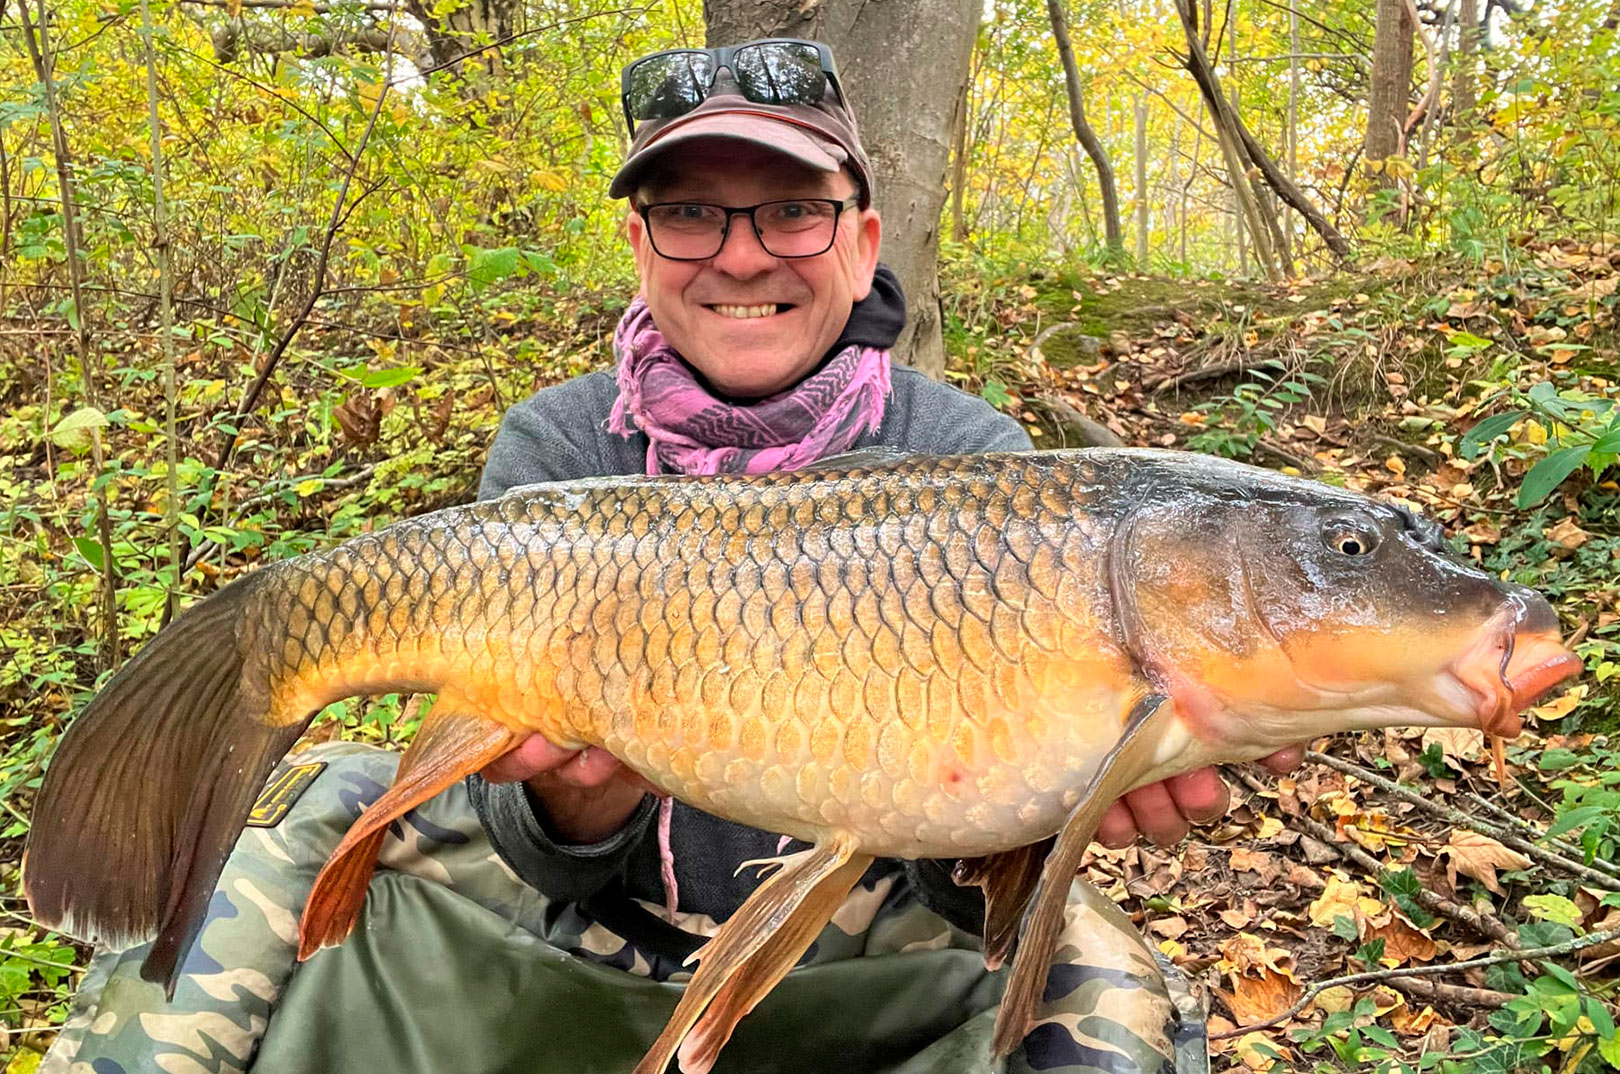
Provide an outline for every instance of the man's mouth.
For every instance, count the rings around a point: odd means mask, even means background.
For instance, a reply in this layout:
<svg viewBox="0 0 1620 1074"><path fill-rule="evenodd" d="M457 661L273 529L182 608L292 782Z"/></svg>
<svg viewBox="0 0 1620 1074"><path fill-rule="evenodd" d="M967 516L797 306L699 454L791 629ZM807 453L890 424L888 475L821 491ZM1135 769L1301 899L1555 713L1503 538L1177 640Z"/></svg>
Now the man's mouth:
<svg viewBox="0 0 1620 1074"><path fill-rule="evenodd" d="M766 317L785 312L794 308L790 303L768 303L752 305L710 304L706 308L722 316L735 319L752 319Z"/></svg>

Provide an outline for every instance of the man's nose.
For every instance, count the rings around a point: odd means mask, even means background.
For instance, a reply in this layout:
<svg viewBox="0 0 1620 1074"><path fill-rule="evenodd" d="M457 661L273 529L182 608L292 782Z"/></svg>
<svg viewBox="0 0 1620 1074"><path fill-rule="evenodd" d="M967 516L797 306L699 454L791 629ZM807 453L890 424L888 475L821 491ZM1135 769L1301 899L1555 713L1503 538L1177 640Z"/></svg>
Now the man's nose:
<svg viewBox="0 0 1620 1074"><path fill-rule="evenodd" d="M712 258L712 265L718 271L737 277L746 277L759 274L773 267L777 259L764 248L747 213L738 213L733 216L719 252Z"/></svg>

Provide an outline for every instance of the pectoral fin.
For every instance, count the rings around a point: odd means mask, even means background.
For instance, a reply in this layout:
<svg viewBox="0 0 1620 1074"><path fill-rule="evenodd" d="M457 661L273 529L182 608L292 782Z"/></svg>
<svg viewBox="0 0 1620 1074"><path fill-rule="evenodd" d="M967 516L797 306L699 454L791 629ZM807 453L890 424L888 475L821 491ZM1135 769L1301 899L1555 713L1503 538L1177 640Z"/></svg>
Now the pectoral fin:
<svg viewBox="0 0 1620 1074"><path fill-rule="evenodd" d="M485 718L466 715L456 703L441 694L405 752L392 787L367 808L332 853L315 882L305 907L300 930L299 961L305 960L321 947L336 945L346 937L355 925L389 825L397 818L511 750L521 738L519 733Z"/></svg>
<svg viewBox="0 0 1620 1074"><path fill-rule="evenodd" d="M980 858L960 860L953 871L953 880L960 886L978 886L983 890L985 899L984 950L986 967L990 972L999 969L1010 951L1027 906L1036 889L1043 863L1049 855L1057 837L1052 837L1034 844Z"/></svg>
<svg viewBox="0 0 1620 1074"><path fill-rule="evenodd" d="M852 840L839 836L798 853L769 861L780 865L723 925L694 957L700 964L664 1030L632 1074L663 1074L678 1049L681 1054L681 1070L687 1074L706 1072L737 1023L793 966L870 863L870 856L855 853ZM695 1035L689 1047L683 1045L690 1031Z"/></svg>
<svg viewBox="0 0 1620 1074"><path fill-rule="evenodd" d="M1118 742L1104 758L1069 817L1042 869L1031 907L1024 920L1019 943L996 1022L993 1049L995 1056L1006 1056L1023 1040L1031 1025L1037 1000L1043 993L1062 922L1064 906L1071 883L1108 807L1147 771L1157 740L1157 728L1174 717L1173 704L1160 695L1150 695L1137 705Z"/></svg>

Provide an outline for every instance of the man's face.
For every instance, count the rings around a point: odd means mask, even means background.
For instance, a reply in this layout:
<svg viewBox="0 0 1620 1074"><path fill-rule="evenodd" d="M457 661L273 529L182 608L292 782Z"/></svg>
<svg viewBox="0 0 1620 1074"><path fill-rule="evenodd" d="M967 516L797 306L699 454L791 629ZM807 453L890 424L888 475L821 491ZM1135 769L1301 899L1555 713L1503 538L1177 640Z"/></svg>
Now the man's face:
<svg viewBox="0 0 1620 1074"><path fill-rule="evenodd" d="M723 248L714 258L700 262L673 262L655 253L641 218L633 206L625 224L640 276L642 294L664 337L720 394L755 400L787 389L812 372L844 328L854 303L870 293L882 229L876 211L852 209L842 212L832 249L816 257L783 259L767 254L744 216L733 217ZM694 201L735 207L806 196L843 200L857 195L857 184L847 173L817 171L781 154L743 142L699 140L671 151L673 170L660 183L637 196L644 202Z"/></svg>

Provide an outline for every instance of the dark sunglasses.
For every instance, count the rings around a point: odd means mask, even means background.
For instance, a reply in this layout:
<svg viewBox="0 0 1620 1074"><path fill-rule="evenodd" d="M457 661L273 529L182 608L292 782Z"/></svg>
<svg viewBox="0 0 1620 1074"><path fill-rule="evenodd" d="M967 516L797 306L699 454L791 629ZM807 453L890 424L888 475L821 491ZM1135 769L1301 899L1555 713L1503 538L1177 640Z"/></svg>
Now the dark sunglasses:
<svg viewBox="0 0 1620 1074"><path fill-rule="evenodd" d="M754 103L772 105L818 105L823 98L826 85L830 82L841 101L843 97L830 47L818 42L785 38L771 38L715 49L674 49L651 54L628 65L621 74L621 97L626 120L633 137L637 122L673 118L694 110L710 95L722 67L730 72L743 97Z"/></svg>

